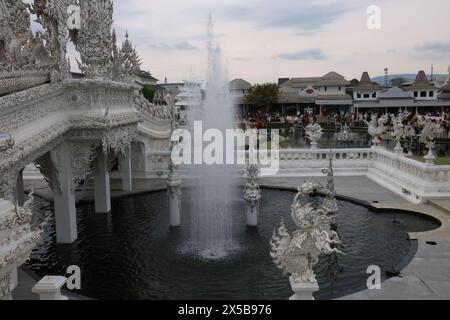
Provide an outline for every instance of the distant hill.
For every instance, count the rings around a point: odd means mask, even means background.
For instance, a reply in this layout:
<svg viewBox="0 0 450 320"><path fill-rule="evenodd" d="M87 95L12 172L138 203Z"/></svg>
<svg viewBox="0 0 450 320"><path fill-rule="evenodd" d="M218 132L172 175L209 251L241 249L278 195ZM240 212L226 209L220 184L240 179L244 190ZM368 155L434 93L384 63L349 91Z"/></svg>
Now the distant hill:
<svg viewBox="0 0 450 320"><path fill-rule="evenodd" d="M388 79L389 83L392 79L399 78L404 78L408 80L409 82L413 82L418 74L394 74L392 75L388 75ZM442 83L444 83L446 80L448 76L447 74L435 74L434 77L435 81ZM385 85L385 76L377 76L379 77L372 78L372 81L377 83L381 85ZM427 74L428 79L430 79L431 75Z"/></svg>

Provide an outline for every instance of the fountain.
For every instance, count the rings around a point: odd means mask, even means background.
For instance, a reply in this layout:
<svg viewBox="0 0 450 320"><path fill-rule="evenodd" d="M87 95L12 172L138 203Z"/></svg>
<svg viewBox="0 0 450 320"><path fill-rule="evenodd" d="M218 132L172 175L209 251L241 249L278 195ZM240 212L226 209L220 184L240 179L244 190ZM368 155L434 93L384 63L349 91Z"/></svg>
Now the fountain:
<svg viewBox="0 0 450 320"><path fill-rule="evenodd" d="M233 179L233 168L227 165L215 163L211 165L197 163L190 168L190 175L192 179L192 187L188 189L189 195L189 206L191 214L191 231L192 249L195 255L208 259L218 259L228 256L231 247L232 239L231 221L233 192L236 188ZM205 132L211 129L220 131L225 136L226 129L233 129L233 106L229 91L229 84L222 61L221 51L218 45L214 44L212 19L210 17L208 25L208 37L209 63L204 102L199 108L192 107L188 111L188 121L191 126L194 122L201 121L202 127ZM219 153L227 150L214 150L215 154ZM200 137L194 137L197 144ZM203 150L209 149L207 145Z"/></svg>

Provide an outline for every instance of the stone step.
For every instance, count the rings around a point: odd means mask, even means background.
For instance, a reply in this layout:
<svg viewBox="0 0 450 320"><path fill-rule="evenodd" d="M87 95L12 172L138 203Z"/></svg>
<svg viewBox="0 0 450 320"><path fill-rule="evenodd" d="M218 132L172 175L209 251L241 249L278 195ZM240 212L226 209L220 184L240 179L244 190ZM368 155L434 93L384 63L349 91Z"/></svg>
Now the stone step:
<svg viewBox="0 0 450 320"><path fill-rule="evenodd" d="M450 200L430 200L429 203L434 207L448 214L450 214Z"/></svg>

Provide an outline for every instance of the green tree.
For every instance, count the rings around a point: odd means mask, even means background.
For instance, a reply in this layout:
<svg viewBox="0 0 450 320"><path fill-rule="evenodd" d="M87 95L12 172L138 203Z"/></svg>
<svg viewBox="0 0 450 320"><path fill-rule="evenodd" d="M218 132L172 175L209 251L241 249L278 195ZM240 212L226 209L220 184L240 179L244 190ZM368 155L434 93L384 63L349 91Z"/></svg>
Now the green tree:
<svg viewBox="0 0 450 320"><path fill-rule="evenodd" d="M151 102L153 102L154 97L156 92L156 87L153 85L144 85L144 86L141 90L141 92L145 98Z"/></svg>
<svg viewBox="0 0 450 320"><path fill-rule="evenodd" d="M278 103L280 96L280 91L278 85L274 84L258 84L251 87L244 96L244 100L245 104L262 110L269 109Z"/></svg>

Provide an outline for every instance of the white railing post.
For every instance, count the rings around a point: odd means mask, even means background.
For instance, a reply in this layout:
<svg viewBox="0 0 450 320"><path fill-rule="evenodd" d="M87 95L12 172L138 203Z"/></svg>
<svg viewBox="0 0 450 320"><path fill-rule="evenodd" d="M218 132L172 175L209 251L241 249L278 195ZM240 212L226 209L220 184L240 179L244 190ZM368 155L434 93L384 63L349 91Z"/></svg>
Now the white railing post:
<svg viewBox="0 0 450 320"><path fill-rule="evenodd" d="M59 276L46 276L41 280L32 288L32 292L39 295L39 300L68 300L68 297L62 296L61 291L62 287L66 284L67 280L65 277Z"/></svg>

